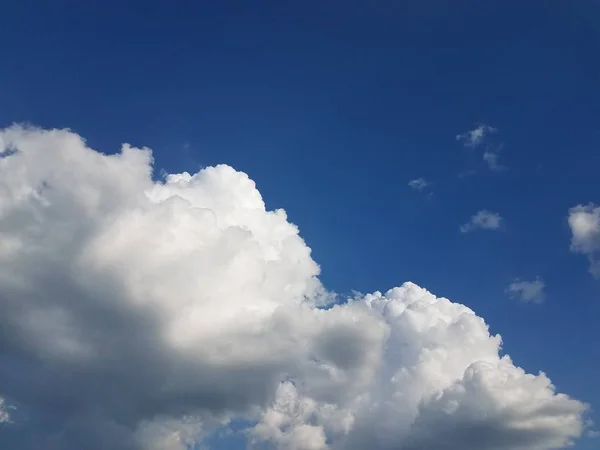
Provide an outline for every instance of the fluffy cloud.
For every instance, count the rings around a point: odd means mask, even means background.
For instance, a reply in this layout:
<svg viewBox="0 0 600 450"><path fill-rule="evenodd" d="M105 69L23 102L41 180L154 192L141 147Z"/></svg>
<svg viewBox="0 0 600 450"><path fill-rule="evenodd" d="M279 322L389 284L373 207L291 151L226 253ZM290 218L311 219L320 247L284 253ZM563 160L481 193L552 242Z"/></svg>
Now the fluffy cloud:
<svg viewBox="0 0 600 450"><path fill-rule="evenodd" d="M486 124L482 124L477 127L464 133L458 134L456 136L456 140L462 142L465 147L474 148L480 146L484 142L485 138L491 134L496 133L497 129Z"/></svg>
<svg viewBox="0 0 600 450"><path fill-rule="evenodd" d="M9 407L3 397L0 397L0 427L4 424L10 422L10 418Z"/></svg>
<svg viewBox="0 0 600 450"><path fill-rule="evenodd" d="M460 232L465 233L470 232L478 229L491 230L498 230L502 228L503 224L503 220L501 216L497 213L486 210L480 210L474 215L470 218L468 222L460 226Z"/></svg>
<svg viewBox="0 0 600 450"><path fill-rule="evenodd" d="M522 281L516 280L508 286L507 291L510 294L517 297L522 301L526 303L542 303L546 294L544 294L545 285L544 281L537 277L534 281Z"/></svg>
<svg viewBox="0 0 600 450"><path fill-rule="evenodd" d="M253 423L246 432L249 444L260 448L267 441L280 450L369 449L558 449L582 434L585 404L556 392L547 376L526 374L506 356L500 356L501 336L490 335L486 323L467 307L436 296L410 282L384 293L361 295L336 304L318 280L319 269L308 248L282 210L268 211L254 183L244 174L224 165L206 168L195 174L171 174L161 181L152 180L152 152L124 145L120 153L106 156L89 148L81 137L66 130L24 129L16 126L0 131L0 306L0 344L4 353L0 376L3 394L27 413L17 427L7 423L0 437L2 447L35 448L145 450L179 450L237 419Z"/></svg>
<svg viewBox="0 0 600 450"><path fill-rule="evenodd" d="M585 205L579 205L574 207L569 210L568 222L572 233L571 250L586 255L590 261L590 271L594 277L600 278L600 207L592 203Z"/></svg>
<svg viewBox="0 0 600 450"><path fill-rule="evenodd" d="M252 435L271 439L280 449L329 449L322 436L331 436L333 449L444 449L469 450L473 449L561 448L568 443L564 433L567 429L576 436L581 432L581 404L561 394L555 394L549 379L542 373L536 376L528 374L514 365L509 356L499 357L501 337L490 335L485 322L466 307L435 296L410 282L393 289L384 294L376 293L354 301L365 304L387 323L389 331L375 382L360 395L334 404L310 394L311 390L301 383L283 385L272 407L267 410Z"/></svg>
<svg viewBox="0 0 600 450"><path fill-rule="evenodd" d="M430 182L423 178L419 178L408 181L408 186L413 189L418 191L422 191L431 186Z"/></svg>

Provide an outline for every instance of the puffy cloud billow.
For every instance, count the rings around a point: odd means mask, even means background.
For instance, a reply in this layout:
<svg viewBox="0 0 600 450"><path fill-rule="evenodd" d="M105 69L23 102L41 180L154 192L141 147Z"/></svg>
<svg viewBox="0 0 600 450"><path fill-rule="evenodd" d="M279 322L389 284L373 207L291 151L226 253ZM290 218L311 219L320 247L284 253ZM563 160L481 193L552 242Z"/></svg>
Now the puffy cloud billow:
<svg viewBox="0 0 600 450"><path fill-rule="evenodd" d="M151 151L124 145L119 154L105 155L89 148L81 137L67 130L45 130L15 126L0 131L0 347L0 398L18 411L0 432L1 448L54 449L180 450L233 423L249 423L244 432L251 447L296 450L348 449L461 450L540 450L564 447L583 433L586 405L556 391L545 374L529 375L501 353L501 337L490 335L486 323L467 307L436 296L410 282L390 290L335 302L318 280L319 267L283 210L268 211L255 185L247 175L224 165L206 168L195 174L171 174L161 181L153 181Z"/></svg>

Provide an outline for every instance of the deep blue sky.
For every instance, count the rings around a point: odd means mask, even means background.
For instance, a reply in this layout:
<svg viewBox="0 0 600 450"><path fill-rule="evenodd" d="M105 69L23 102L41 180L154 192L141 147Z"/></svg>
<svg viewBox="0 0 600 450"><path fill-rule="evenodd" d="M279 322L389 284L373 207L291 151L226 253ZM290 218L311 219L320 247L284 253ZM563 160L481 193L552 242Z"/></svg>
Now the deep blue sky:
<svg viewBox="0 0 600 450"><path fill-rule="evenodd" d="M248 173L256 182L269 208L284 207L321 264L326 286L339 292L385 290L408 280L474 308L504 338L506 351L527 371L545 370L560 390L600 408L600 326L600 281L591 278L585 257L569 252L570 234L566 219L570 206L600 200L600 2L591 0L528 2L484 0L446 1L263 1L157 2L73 1L21 1L3 5L0 32L0 126L25 121L45 127L69 127L86 138L93 147L110 154L124 142L154 148L157 170L192 172L203 166L224 162ZM498 128L495 139L503 144L501 162L510 168L501 174L488 170L478 153L463 148L454 136L484 122ZM516 277L532 279L539 275L547 282L547 299L543 305L526 305L508 297L503 290ZM506 231L461 234L457 228L479 209L498 211L506 220ZM419 176L435 182L431 199L408 188L406 182ZM577 449L590 449L599 443L583 439ZM474 176L459 179L458 172L476 169Z"/></svg>

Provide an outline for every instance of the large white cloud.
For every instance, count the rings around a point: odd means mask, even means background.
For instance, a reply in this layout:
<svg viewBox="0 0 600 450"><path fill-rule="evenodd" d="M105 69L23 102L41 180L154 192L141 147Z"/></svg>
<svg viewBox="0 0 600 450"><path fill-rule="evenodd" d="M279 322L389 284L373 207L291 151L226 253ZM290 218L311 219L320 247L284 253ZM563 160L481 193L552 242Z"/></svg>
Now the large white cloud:
<svg viewBox="0 0 600 450"><path fill-rule="evenodd" d="M176 450L237 418L256 423L246 432L252 446L268 441L278 448L299 450L371 448L376 449L559 449L581 434L585 404L555 392L546 375L528 375L500 353L501 337L490 335L485 322L467 307L436 296L409 282L388 292L357 297L336 305L318 281L319 267L283 210L267 211L255 184L244 174L224 165L207 168L196 174L174 174L153 182L151 151L124 146L119 154L107 156L88 148L82 138L66 130L44 130L14 126L0 132L0 256L0 344L5 351L0 372L0 394L26 412L26 422L4 428L0 441L23 449L46 448L49 442L61 449L95 448Z"/></svg>
<svg viewBox="0 0 600 450"><path fill-rule="evenodd" d="M355 301L369 306L389 327L381 364L370 386L359 396L336 405L314 399L301 382L301 388L283 385L277 400L254 430L254 435L269 437L286 449L324 449L322 435L338 437L331 444L334 449L463 449L537 449L562 448L573 437L581 433L582 404L562 394L556 394L546 374L530 375L514 365L509 356L499 356L501 340L499 336L491 336L484 321L466 307L435 296L412 283L405 283L402 287L391 290L384 295L376 293ZM290 439L295 444L300 440L305 445L289 445Z"/></svg>

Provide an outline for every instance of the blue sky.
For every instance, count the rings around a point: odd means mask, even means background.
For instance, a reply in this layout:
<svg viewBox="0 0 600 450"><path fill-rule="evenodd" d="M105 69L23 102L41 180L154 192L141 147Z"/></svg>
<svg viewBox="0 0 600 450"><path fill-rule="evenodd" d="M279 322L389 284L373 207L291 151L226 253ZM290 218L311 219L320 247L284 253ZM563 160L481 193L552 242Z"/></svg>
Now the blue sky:
<svg viewBox="0 0 600 450"><path fill-rule="evenodd" d="M324 285L339 293L383 291L409 280L474 309L504 338L504 346L516 363L531 372L545 371L559 390L600 408L600 328L600 281L590 275L586 258L570 251L569 207L599 201L600 129L598 125L600 102L600 4L596 1L503 2L470 0L461 2L338 2L182 2L176 7L165 2L14 2L4 5L0 41L4 64L0 74L0 126L24 121L43 127L67 127L85 137L93 148L112 153L124 142L153 148L156 168L178 173L225 162L254 179L269 208L284 208L321 265ZM455 136L486 123L498 130L489 136L507 170L491 171L482 158L483 149L467 149ZM514 279L532 280L539 276L546 282L544 303L526 305L504 292ZM498 212L504 220L504 229L461 233L459 227L480 209ZM408 181L421 177L433 183L426 193L409 188ZM575 448L593 449L599 443L584 437Z"/></svg>

